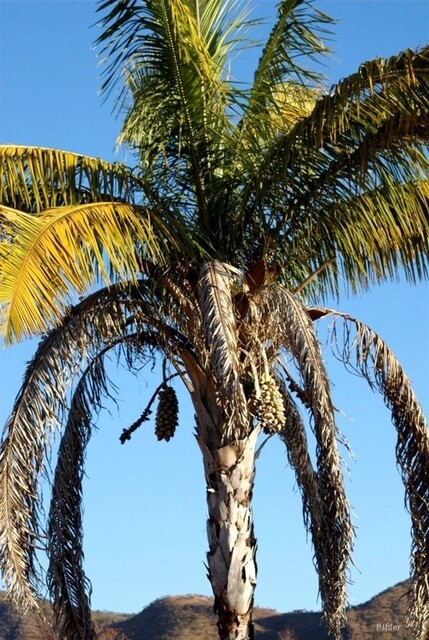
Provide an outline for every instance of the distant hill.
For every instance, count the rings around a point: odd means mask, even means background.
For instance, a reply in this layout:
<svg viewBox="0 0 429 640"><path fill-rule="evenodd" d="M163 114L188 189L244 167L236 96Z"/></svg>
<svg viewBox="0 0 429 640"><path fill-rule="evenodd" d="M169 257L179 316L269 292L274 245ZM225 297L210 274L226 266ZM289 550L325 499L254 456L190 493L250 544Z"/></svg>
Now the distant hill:
<svg viewBox="0 0 429 640"><path fill-rule="evenodd" d="M217 640L216 618L213 613L212 599L204 596L189 595L165 597L154 601L137 615L132 615L103 612L94 612L94 619L98 632L98 640ZM411 640L412 634L406 628L405 623L407 582L403 582L376 596L367 602L349 610L347 627L344 631L344 640ZM271 609L255 608L255 619L256 640L330 640L322 625L320 612L296 611L284 614ZM0 591L0 640L59 640L52 632L41 624L33 613L21 617L6 600Z"/></svg>

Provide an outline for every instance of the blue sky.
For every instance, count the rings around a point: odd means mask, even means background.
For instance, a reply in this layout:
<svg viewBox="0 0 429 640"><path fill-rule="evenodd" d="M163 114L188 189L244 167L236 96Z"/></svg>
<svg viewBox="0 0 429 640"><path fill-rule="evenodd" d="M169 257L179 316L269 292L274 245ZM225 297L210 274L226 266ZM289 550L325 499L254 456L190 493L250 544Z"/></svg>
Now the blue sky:
<svg viewBox="0 0 429 640"><path fill-rule="evenodd" d="M180 424L175 438L168 443L157 443L151 422L142 427L124 447L119 444L120 432L137 418L159 381L155 371L136 380L113 362L111 376L120 387L117 407L112 405L97 419L98 430L89 445L85 491L85 542L86 568L93 585L93 607L135 613L155 598L169 594L197 593L210 594L204 563L207 544L205 536L206 508L202 465L193 434L193 412L180 388ZM112 103L103 104L97 92L100 82L96 56L91 44L97 35L95 4L92 0L0 0L0 142L55 147L114 160L114 145L121 123L111 115ZM341 409L340 424L357 458L349 461L348 495L354 508L357 531L355 559L360 571L352 570L350 604L361 602L409 575L410 524L403 506L403 489L394 459L395 433L381 399L373 395L363 382L347 374L328 357L336 405ZM254 506L259 572L255 603L281 610L318 609L316 576L312 566L312 552L303 527L300 499L282 447L272 439L264 449L257 467ZM378 56L387 56L429 41L429 4L424 0L319 0L316 5L341 21L336 30L335 54L328 62L327 74L334 81L354 71L360 62ZM428 286L399 283L385 285L355 299L345 299L337 306L371 325L390 345L412 379L421 402L429 414L429 379ZM4 424L19 388L25 365L36 347L34 341L0 351L0 420ZM274 1L256 2L258 15L273 17ZM243 59L235 64L236 77L249 73L252 61Z"/></svg>

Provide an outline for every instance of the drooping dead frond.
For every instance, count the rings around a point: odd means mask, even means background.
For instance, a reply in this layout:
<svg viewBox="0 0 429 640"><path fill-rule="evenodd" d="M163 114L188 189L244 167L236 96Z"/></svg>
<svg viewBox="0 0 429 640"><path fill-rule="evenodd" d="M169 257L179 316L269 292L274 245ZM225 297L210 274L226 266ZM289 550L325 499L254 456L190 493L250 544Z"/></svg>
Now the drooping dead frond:
<svg viewBox="0 0 429 640"><path fill-rule="evenodd" d="M220 401L229 419L227 427L226 438L230 437L236 429L243 425L243 418L246 414L246 400L240 380L240 365L236 319L231 292L232 273L231 268L217 261L213 261L205 264L201 270L199 282L200 301L202 313L203 325L207 343L210 351L212 370L222 392Z"/></svg>
<svg viewBox="0 0 429 640"><path fill-rule="evenodd" d="M113 341L101 351L89 364L81 376L73 395L66 426L59 449L52 492L48 524L48 544L49 566L47 576L49 589L53 604L55 625L62 640L95 640L96 636L91 619L90 599L91 587L83 569L82 484L84 473L85 451L92 432L92 416L99 413L102 408L102 400L111 396L104 366L104 360L107 353L123 344L127 350L129 359L137 357L147 349L156 346L156 336L151 332L139 332Z"/></svg>
<svg viewBox="0 0 429 640"><path fill-rule="evenodd" d="M53 604L55 625L62 640L95 640L96 636L91 619L90 599L91 587L83 568L82 487L84 472L85 451L92 432L92 416L99 413L102 408L102 400L111 396L104 366L104 360L109 351L120 346L125 347L127 360L131 364L136 358L140 360L145 351L158 347L164 341L159 339L155 331L143 331L137 326L137 332L111 340L91 361L84 371L74 392L63 437L59 449L51 500L49 516L48 543L49 566L47 575L50 594ZM159 386L144 413L146 415L150 414L150 405L162 387ZM166 380L180 374L169 375Z"/></svg>
<svg viewBox="0 0 429 640"><path fill-rule="evenodd" d="M55 625L61 638L65 640L94 640L96 636L91 617L90 599L91 587L83 569L82 488L84 469L85 450L91 435L91 415L100 405L101 394L109 396L102 359L96 358L84 373L73 396L68 420L60 445L52 492L49 516L48 543L49 565L47 576L49 589L53 604Z"/></svg>
<svg viewBox="0 0 429 640"><path fill-rule="evenodd" d="M317 482L317 476L314 470L309 453L308 443L304 424L297 405L282 380L280 386L284 403L285 417L285 424L279 435L286 447L289 462L295 473L295 476L303 498L303 512L305 527L311 532L312 536L322 535L321 521L323 517ZM323 545L313 542L315 549L323 549Z"/></svg>
<svg viewBox="0 0 429 640"><path fill-rule="evenodd" d="M341 637L341 627L344 623L346 598L346 574L353 544L353 529L350 517L350 508L345 494L337 443L338 436L331 397L329 382L322 359L319 346L310 318L301 304L283 287L274 285L270 289L260 290L260 302L277 322L280 327L276 332L283 334L283 344L293 356L299 372L313 423L313 427L317 443L316 456L317 471L316 475L319 506L313 538L316 565L325 619L331 633L337 638ZM316 530L318 526L322 527L321 531Z"/></svg>
<svg viewBox="0 0 429 640"><path fill-rule="evenodd" d="M409 618L417 639L425 640L429 629L429 435L428 427L421 407L416 398L409 379L393 353L382 339L366 325L348 315L327 309L310 309L314 317L330 316L334 318L332 329L333 350L346 367L364 376L372 389L379 391L383 395L385 403L391 412L393 423L397 431L396 457L405 488L407 504L411 516L412 524L411 573L413 578ZM338 327L339 322L343 324L341 334Z"/></svg>
<svg viewBox="0 0 429 640"><path fill-rule="evenodd" d="M326 560L332 554L332 543L330 538L332 534L329 516L326 520L326 508L320 494L318 474L314 470L309 453L307 437L304 424L298 407L287 388L290 384L286 385L282 378L279 383L283 398L286 419L284 427L279 434L286 447L289 462L295 474L296 481L301 493L303 504L303 517L306 530L310 533L314 551L314 562L317 570L322 572L327 570L329 566Z"/></svg>
<svg viewBox="0 0 429 640"><path fill-rule="evenodd" d="M237 339L236 320L231 298L231 275L227 266L217 261L213 261L204 265L201 271L199 284L201 305L208 345L212 345L212 363L215 374L218 380L225 380L229 382L238 377L239 367L237 348Z"/></svg>
<svg viewBox="0 0 429 640"><path fill-rule="evenodd" d="M42 518L38 506L39 478L44 466L45 451L52 435L60 426L63 416L67 416L67 390L87 359L93 358L105 344L137 330L137 338L141 334L144 323L157 327L156 310L144 300L143 288L131 288L123 285L102 290L90 296L71 310L61 325L44 338L28 367L21 390L16 400L13 412L5 428L0 455L0 561L4 580L10 594L23 609L30 606L37 607L36 598L41 577L35 561L35 543L41 539Z"/></svg>

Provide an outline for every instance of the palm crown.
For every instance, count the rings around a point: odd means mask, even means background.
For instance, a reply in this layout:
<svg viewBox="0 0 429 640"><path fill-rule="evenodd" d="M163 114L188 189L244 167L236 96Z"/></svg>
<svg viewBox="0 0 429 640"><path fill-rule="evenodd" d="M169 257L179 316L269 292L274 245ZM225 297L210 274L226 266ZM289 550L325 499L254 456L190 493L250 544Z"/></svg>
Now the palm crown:
<svg viewBox="0 0 429 640"><path fill-rule="evenodd" d="M0 458L2 567L5 578L19 602L33 604L38 582L33 543L44 527L36 498L49 432L59 423L64 424L48 524L49 582L62 638L94 638L82 561L81 497L84 450L91 433L91 417L108 391L103 358L112 349L123 348L131 366L148 352L162 353L189 389L197 418L197 439L203 455L208 491L208 563L222 638L251 638L256 546L250 509L256 440L261 431L282 437L303 498L305 524L311 533L326 619L332 633L339 637L345 602L345 577L354 532L342 481L333 404L314 326L319 318L331 316L345 327L340 357L382 392L398 433L397 451L413 526L413 586L411 610L417 637L423 638L428 625L428 496L429 442L424 418L404 371L381 338L354 318L314 305L329 294L339 294L339 280L345 280L353 292L396 275L400 268L411 281L427 277L429 86L429 48L363 64L356 73L326 91L312 61L328 51L322 40L332 21L308 0L283 0L249 88L236 84L229 70L232 52L242 44L249 21L232 0L108 0L100 4L104 31L97 42L107 59L103 90L125 83L117 101L126 113L120 140L136 151L137 169L69 153L39 148L0 146L1 279L2 329L7 342L46 331L28 370L5 431ZM169 436L168 411L174 412L166 376L159 392L165 410L160 437ZM306 432L311 426L317 441L315 464L310 456ZM124 442L147 417L147 413L124 434Z"/></svg>

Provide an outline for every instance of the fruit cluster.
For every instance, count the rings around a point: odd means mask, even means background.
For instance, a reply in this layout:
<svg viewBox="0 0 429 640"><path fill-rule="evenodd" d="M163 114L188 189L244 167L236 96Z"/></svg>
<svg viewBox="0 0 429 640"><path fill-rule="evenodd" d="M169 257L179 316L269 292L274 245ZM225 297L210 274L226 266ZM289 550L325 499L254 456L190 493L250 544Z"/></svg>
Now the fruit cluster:
<svg viewBox="0 0 429 640"><path fill-rule="evenodd" d="M267 376L260 385L260 396L256 402L256 415L261 424L265 433L270 434L276 433L282 429L285 423L285 415L283 398L276 382L272 376Z"/></svg>
<svg viewBox="0 0 429 640"><path fill-rule="evenodd" d="M156 414L155 425L155 434L158 440L164 440L169 441L174 435L178 422L178 402L175 390L172 387L166 386L159 391L159 401Z"/></svg>

